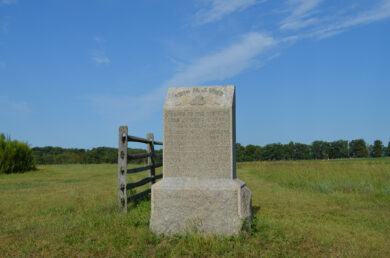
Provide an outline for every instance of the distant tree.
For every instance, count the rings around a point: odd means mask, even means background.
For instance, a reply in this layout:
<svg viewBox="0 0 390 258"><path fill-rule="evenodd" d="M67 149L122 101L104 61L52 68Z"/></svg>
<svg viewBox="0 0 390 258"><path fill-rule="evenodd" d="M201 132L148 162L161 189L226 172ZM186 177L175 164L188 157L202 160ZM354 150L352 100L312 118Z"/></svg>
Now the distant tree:
<svg viewBox="0 0 390 258"><path fill-rule="evenodd" d="M289 160L290 160L294 159L295 153L295 146L294 142L291 141L289 144L285 144L283 147L283 153L284 159Z"/></svg>
<svg viewBox="0 0 390 258"><path fill-rule="evenodd" d="M390 141L389 141L387 149L387 156L390 156Z"/></svg>
<svg viewBox="0 0 390 258"><path fill-rule="evenodd" d="M32 148L34 156L35 162L38 164L77 164L75 163L84 164L114 163L118 162L117 161L118 155L118 151L116 148L102 147L94 148L90 150L71 148L73 149L67 149L59 147L54 147L49 146L45 147L36 147ZM144 164L148 161L145 159L137 159L135 160L129 160L129 163L138 164ZM129 148L128 151L129 154L134 153L143 153L147 151L143 149L135 149ZM162 157L160 156L156 158L156 162L162 162ZM162 153L162 149L155 152L158 153Z"/></svg>
<svg viewBox="0 0 390 258"><path fill-rule="evenodd" d="M163 149L158 149L160 150L155 150L156 155L157 155L155 159L156 164L157 163L161 163L163 162L163 158L162 153L163 155Z"/></svg>
<svg viewBox="0 0 390 258"><path fill-rule="evenodd" d="M330 159L347 158L348 156L348 141L340 140L332 142L329 143L329 157Z"/></svg>
<svg viewBox="0 0 390 258"><path fill-rule="evenodd" d="M310 145L293 142L292 141L287 144L276 143L268 144L263 147L251 144L244 146L236 142L236 162L247 161L274 160L291 160L314 159L329 159L352 157L366 157L380 152L374 150L374 145L367 146L363 139L359 139L350 142L342 140L331 142L319 141L315 141ZM116 148L102 147L94 148L90 150L80 149L67 149L59 147L54 147L48 146L46 147L36 147L32 148L35 160L37 164L71 164L80 163L84 164L117 163L118 150ZM128 154L139 153L146 153L145 149L136 149L128 148ZM129 163L138 164L146 164L147 159L138 159L134 160L129 160ZM390 155L390 141L388 149L382 146L382 155ZM156 163L162 162L162 155L156 157ZM155 152L161 154L164 151L161 149Z"/></svg>
<svg viewBox="0 0 390 258"><path fill-rule="evenodd" d="M328 159L329 157L329 144L328 142L320 141L314 141L311 146L312 156L315 159Z"/></svg>
<svg viewBox="0 0 390 258"><path fill-rule="evenodd" d="M245 147L244 158L245 161L254 161L255 159L256 146L255 146L251 144Z"/></svg>
<svg viewBox="0 0 390 258"><path fill-rule="evenodd" d="M311 159L311 146L304 144L299 143L295 143L294 146L294 154L293 158L294 160L298 160Z"/></svg>
<svg viewBox="0 0 390 258"><path fill-rule="evenodd" d="M368 157L368 149L365 141L363 140L365 139L359 139L355 140L352 140L349 144L349 156L355 158Z"/></svg>
<svg viewBox="0 0 390 258"><path fill-rule="evenodd" d="M367 144L367 148L369 157L374 157L374 146L370 144Z"/></svg>
<svg viewBox="0 0 390 258"><path fill-rule="evenodd" d="M372 154L373 157L382 157L383 152L384 148L384 147L381 141L379 140L375 140L374 142Z"/></svg>
<svg viewBox="0 0 390 258"><path fill-rule="evenodd" d="M239 162L245 161L245 147L239 143L236 143L236 161Z"/></svg>
<svg viewBox="0 0 390 258"><path fill-rule="evenodd" d="M263 159L266 160L280 160L284 159L283 151L284 149L282 144L280 143L273 143L275 144L270 144L266 145L263 149Z"/></svg>
<svg viewBox="0 0 390 258"><path fill-rule="evenodd" d="M255 155L255 161L258 161L263 160L263 148L260 146L255 146L255 152L254 157Z"/></svg>

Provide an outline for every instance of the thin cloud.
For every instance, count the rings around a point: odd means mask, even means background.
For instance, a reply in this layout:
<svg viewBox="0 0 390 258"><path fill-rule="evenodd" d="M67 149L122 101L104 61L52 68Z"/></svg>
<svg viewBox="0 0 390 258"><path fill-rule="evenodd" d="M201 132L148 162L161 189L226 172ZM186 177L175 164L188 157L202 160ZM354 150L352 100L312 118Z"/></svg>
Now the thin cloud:
<svg viewBox="0 0 390 258"><path fill-rule="evenodd" d="M103 54L92 54L92 59L95 63L100 64L110 64L110 59L106 56Z"/></svg>
<svg viewBox="0 0 390 258"><path fill-rule="evenodd" d="M280 39L276 39L257 32L249 33L243 36L241 41L226 48L216 53L195 59L168 80L163 83L163 88L175 86L194 85L231 78L246 70L256 61L260 61L262 67L268 61L280 56L280 53L270 57L258 58L262 54L267 54L272 47L286 43L293 44L298 40L313 37L321 38L333 36L357 25L366 24L381 20L390 17L390 0L382 0L379 5L371 10L360 13L354 16L329 16L322 19L314 16L319 13L317 9L324 0L288 0L290 16L281 21L280 31L282 35ZM310 33L299 33L283 36L286 29L295 30L301 29L312 25ZM210 11L214 11L214 6Z"/></svg>
<svg viewBox="0 0 390 258"><path fill-rule="evenodd" d="M194 84L201 84L213 80L222 80L233 77L249 67L251 63L251 61L262 53L267 49L277 44L277 42L274 38L255 32L249 33L243 36L241 41L226 48L217 53L205 56L195 60L182 71L176 74L170 79L165 82L164 85L169 86L174 86Z"/></svg>
<svg viewBox="0 0 390 258"><path fill-rule="evenodd" d="M18 3L18 0L2 0L2 3L8 5L14 4Z"/></svg>
<svg viewBox="0 0 390 258"><path fill-rule="evenodd" d="M105 40L100 37L96 36L92 39L95 41L100 44L101 43L105 42Z"/></svg>
<svg viewBox="0 0 390 258"><path fill-rule="evenodd" d="M246 69L270 48L279 43L273 38L263 34L254 32L243 35L240 42L231 45L218 52L207 55L197 59L192 62L181 71L172 76L169 80L165 81L161 86L148 94L140 96L128 96L124 95L116 96L95 96L89 99L92 104L98 109L101 114L114 120L118 123L131 123L145 118L145 117L161 107L168 87L195 85L204 83L213 80L221 80L231 78ZM264 61L271 60L277 56L273 56L269 58L265 57ZM131 112L130 117L128 112Z"/></svg>
<svg viewBox="0 0 390 258"><path fill-rule="evenodd" d="M100 37L95 36L93 39L98 45L98 49L96 49L92 50L91 55L91 59L97 64L106 64L106 65L110 64L111 61L110 60L106 54L104 43L105 41Z"/></svg>
<svg viewBox="0 0 390 258"><path fill-rule="evenodd" d="M265 1L249 0L211 0L211 7L200 9L196 14L196 19L198 24L204 24L214 22L220 20L225 16L235 12L244 10L256 4Z"/></svg>
<svg viewBox="0 0 390 258"><path fill-rule="evenodd" d="M347 7L340 12L343 14L332 15L334 14L323 15L322 18L314 16L319 12L318 8L323 1L324 0L289 0L289 4L292 8L291 9L292 14L283 20L282 20L280 28L282 31L289 30L299 30L311 26L311 29L306 31L303 35L298 32L295 36L301 39L313 37L320 39L331 37L347 31L351 28L359 25L363 25L386 19L390 17L390 0L377 1L377 5L370 10L362 11L356 14L350 14L348 15L344 12L350 8Z"/></svg>
<svg viewBox="0 0 390 258"><path fill-rule="evenodd" d="M288 10L291 14L281 22L280 29L285 30L295 30L307 27L318 22L317 18L312 17L314 11L324 0L287 0Z"/></svg>
<svg viewBox="0 0 390 258"><path fill-rule="evenodd" d="M6 96L0 96L0 115L2 116L6 116L27 114L31 112L31 110L27 102L23 101L15 101L10 99Z"/></svg>
<svg viewBox="0 0 390 258"><path fill-rule="evenodd" d="M320 27L312 33L309 35L321 39L326 38L342 33L355 26L368 24L382 20L390 18L390 0L385 0L380 2L377 6L370 10L363 12L361 12L354 16L350 16L339 20L328 25Z"/></svg>
<svg viewBox="0 0 390 258"><path fill-rule="evenodd" d="M147 94L139 96L94 96L90 100L100 111L119 123L131 123L142 119L161 108L166 92L168 87L198 85L206 84L215 81L220 81L231 78L252 67L259 68L269 61L279 57L280 53L277 47L285 44L292 45L299 40L310 38L316 38L320 39L336 35L356 26L370 23L385 19L390 17L390 0L383 0L373 9L352 15L339 14L326 16L322 14L323 18L315 17L322 0L292 0L288 2L291 8L288 17L280 21L281 27L277 30L281 35L279 39L257 32L253 32L242 35L241 40L217 51L189 61L185 66L179 62L180 70L153 91ZM224 15L216 15L204 16L204 23L215 21L228 14L228 12L220 12ZM121 110L131 110L131 115L120 114ZM285 32L297 30L292 35ZM96 38L95 42L100 42L101 38ZM272 54L276 49L276 54ZM127 117L125 122L123 117Z"/></svg>
<svg viewBox="0 0 390 258"><path fill-rule="evenodd" d="M163 102L166 92L166 87L160 87L151 92L151 93L139 96L123 95L125 94L117 95L98 95L92 96L87 98L89 102L96 108L98 113L104 117L110 120L111 123L120 124L126 124L130 125L138 121L145 119L145 117L156 111L158 109L162 107Z"/></svg>

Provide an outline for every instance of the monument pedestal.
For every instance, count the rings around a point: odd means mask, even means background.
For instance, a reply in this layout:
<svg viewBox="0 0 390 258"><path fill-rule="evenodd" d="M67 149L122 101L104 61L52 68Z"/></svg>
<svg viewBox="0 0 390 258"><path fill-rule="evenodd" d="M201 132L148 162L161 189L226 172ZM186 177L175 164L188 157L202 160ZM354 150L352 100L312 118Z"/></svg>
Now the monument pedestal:
<svg viewBox="0 0 390 258"><path fill-rule="evenodd" d="M233 235L238 234L241 230L244 220L249 221L251 216L251 193L244 183L238 179L213 179L191 178L166 178L152 186L152 211L150 223L151 231L157 234L165 234L169 235L190 232L194 232L221 235Z"/></svg>

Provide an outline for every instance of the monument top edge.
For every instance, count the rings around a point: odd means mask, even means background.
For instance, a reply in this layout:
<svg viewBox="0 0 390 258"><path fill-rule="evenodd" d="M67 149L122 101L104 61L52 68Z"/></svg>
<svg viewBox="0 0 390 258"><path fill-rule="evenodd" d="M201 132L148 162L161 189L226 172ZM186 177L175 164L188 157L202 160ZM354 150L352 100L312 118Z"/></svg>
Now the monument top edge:
<svg viewBox="0 0 390 258"><path fill-rule="evenodd" d="M203 86L190 85L186 86L185 85L181 86L169 87L170 90L174 89L191 88L203 88L220 87L231 87L235 88L235 85L201 85Z"/></svg>
<svg viewBox="0 0 390 258"><path fill-rule="evenodd" d="M235 85L219 85L217 86L198 86L176 87L169 88L164 104L164 109L189 108L201 108L205 107L218 108L227 108L232 107L234 103L235 91Z"/></svg>

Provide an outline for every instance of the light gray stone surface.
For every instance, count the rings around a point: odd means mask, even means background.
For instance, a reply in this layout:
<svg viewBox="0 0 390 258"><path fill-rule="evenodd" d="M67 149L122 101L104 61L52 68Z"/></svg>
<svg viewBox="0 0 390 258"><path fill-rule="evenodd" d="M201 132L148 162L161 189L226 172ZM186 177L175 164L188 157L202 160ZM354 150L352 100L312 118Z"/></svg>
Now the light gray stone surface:
<svg viewBox="0 0 390 258"><path fill-rule="evenodd" d="M250 219L250 197L243 188L247 189L240 180L224 179L177 178L167 178L152 187L152 209L151 230L158 234L169 234L184 233L189 231L194 232L224 235L232 235L236 234L241 230L243 219Z"/></svg>
<svg viewBox="0 0 390 258"><path fill-rule="evenodd" d="M239 233L244 220L250 220L251 214L251 193L242 181L236 178L235 149L235 86L214 86L212 87L190 87L170 88L165 101L163 113L164 131L164 149L163 180L152 186L152 208L150 226L152 232L159 234L173 234L194 231L207 234L230 235Z"/></svg>
<svg viewBox="0 0 390 258"><path fill-rule="evenodd" d="M163 110L163 119L164 163L164 177L184 177L221 178L235 178L235 157L234 153L235 135L235 126L232 126L235 122L234 86L217 86L215 87L192 87L170 88L167 95Z"/></svg>

